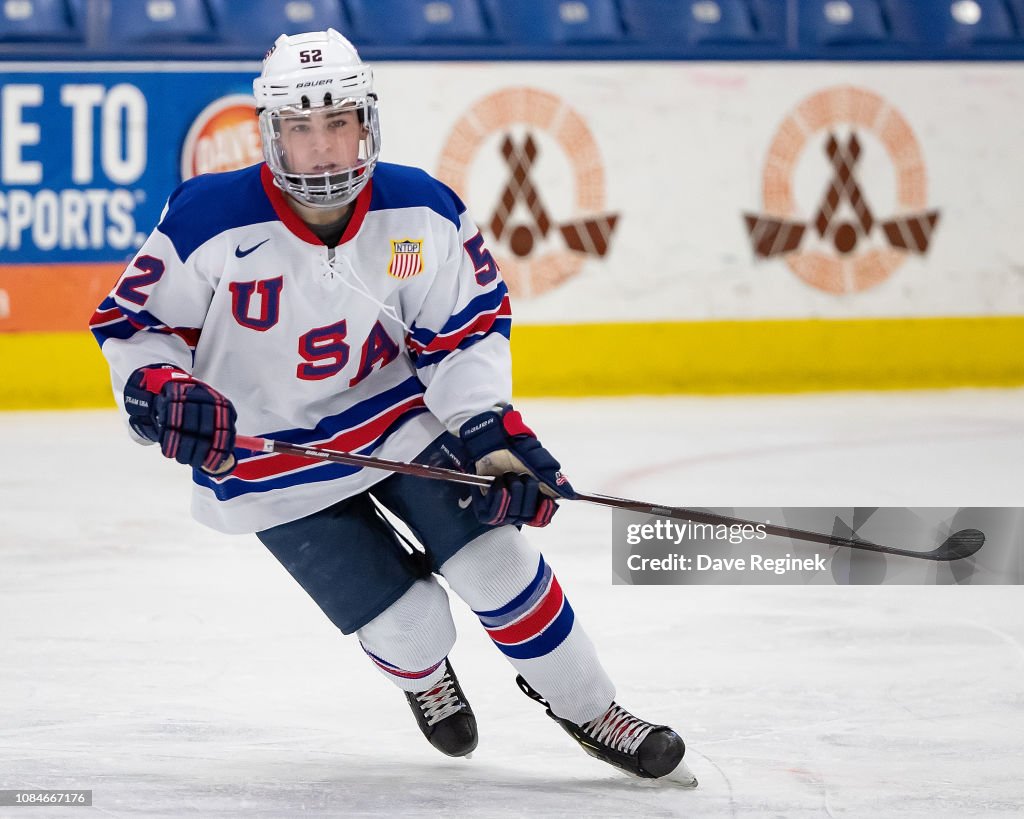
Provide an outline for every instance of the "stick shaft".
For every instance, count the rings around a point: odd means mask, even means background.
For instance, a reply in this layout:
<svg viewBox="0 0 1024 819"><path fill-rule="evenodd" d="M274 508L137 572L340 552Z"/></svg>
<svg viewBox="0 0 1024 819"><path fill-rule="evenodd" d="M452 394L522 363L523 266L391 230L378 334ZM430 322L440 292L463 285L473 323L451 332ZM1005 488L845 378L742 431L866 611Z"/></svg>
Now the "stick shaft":
<svg viewBox="0 0 1024 819"><path fill-rule="evenodd" d="M484 487L490 486L493 480L491 476L466 473L444 468L412 463L395 461L377 457L324 449L319 447L300 445L263 438L238 435L236 439L236 446L250 451L289 455L319 460L327 460L360 467L371 468L432 479L449 481L473 486Z"/></svg>
<svg viewBox="0 0 1024 819"><path fill-rule="evenodd" d="M928 553L900 548L811 531L684 508L668 507L602 495L578 493L577 499L592 503L656 516L687 520L698 524L762 527L767 534L836 547L845 547L909 557L933 559Z"/></svg>
<svg viewBox="0 0 1024 819"><path fill-rule="evenodd" d="M577 493L576 499L594 504L651 515L714 525L762 527L767 534L834 547L843 547L899 556L940 561L946 561L970 555L957 553L954 557L944 543L930 551L912 550L827 534L685 508L665 506L599 494ZM328 461L480 487L489 487L495 478L487 475L478 475L445 468L397 461L256 437L237 435L236 446L251 451L295 456Z"/></svg>

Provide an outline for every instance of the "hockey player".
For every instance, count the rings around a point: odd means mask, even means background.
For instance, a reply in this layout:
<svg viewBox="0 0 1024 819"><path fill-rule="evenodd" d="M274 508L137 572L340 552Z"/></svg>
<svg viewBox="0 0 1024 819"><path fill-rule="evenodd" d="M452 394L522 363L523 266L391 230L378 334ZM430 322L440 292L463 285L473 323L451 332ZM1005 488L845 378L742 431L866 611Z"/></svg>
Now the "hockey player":
<svg viewBox="0 0 1024 819"><path fill-rule="evenodd" d="M447 658L456 637L448 601L437 574L467 603L519 674L518 684L591 754L641 777L686 776L683 741L668 727L643 721L614 703L615 690L549 565L519 532L522 525L545 526L556 512L556 499L575 495L558 464L511 405L509 298L497 266L458 196L421 170L378 162L380 135L371 71L344 36L332 30L278 38L254 84L265 163L239 171L196 177L173 191L158 225L91 320L134 438L158 444L163 455L193 467L193 515L223 533L254 532L342 633L356 634L370 661L405 694L423 733L434 747L451 756L467 755L477 746L477 722ZM487 494L441 482L234 448L236 429L245 434L473 470L499 476ZM407 550L378 508L382 506L407 523L423 550Z"/></svg>

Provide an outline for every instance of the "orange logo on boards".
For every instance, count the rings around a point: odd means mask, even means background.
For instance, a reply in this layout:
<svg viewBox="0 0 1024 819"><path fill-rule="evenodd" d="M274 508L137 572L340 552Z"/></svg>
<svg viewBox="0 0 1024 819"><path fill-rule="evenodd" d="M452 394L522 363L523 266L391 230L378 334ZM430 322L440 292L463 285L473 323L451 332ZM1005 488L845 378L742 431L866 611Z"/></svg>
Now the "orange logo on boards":
<svg viewBox="0 0 1024 819"><path fill-rule="evenodd" d="M926 254L940 211L927 209L927 177L920 147L908 123L899 112L872 91L846 86L824 90L803 101L779 127L768 150L762 182L764 213L744 215L754 254L762 260L781 256L792 271L810 286L838 295L866 290L883 282L912 254ZM794 190L802 173L823 190L810 209L799 207ZM864 181L864 166L870 164L874 188Z"/></svg>
<svg viewBox="0 0 1024 819"><path fill-rule="evenodd" d="M183 144L180 167L181 179L185 180L201 174L236 170L261 162L263 158L254 101L252 97L241 95L230 95L215 100L205 107L196 118L189 130Z"/></svg>
<svg viewBox="0 0 1024 819"><path fill-rule="evenodd" d="M455 125L448 138L439 161L438 177L468 201L489 235L489 243L512 295L531 297L553 289L579 273L588 257L603 257L607 253L619 215L605 212L604 170L596 142L582 117L557 96L537 89L515 88L499 91L477 102Z"/></svg>

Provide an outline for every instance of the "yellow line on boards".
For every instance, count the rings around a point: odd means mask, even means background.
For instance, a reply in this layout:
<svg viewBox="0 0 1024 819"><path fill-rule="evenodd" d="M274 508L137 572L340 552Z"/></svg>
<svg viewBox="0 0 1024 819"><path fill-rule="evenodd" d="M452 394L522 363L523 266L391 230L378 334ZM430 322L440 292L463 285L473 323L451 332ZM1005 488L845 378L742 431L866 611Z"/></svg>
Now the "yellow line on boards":
<svg viewBox="0 0 1024 819"><path fill-rule="evenodd" d="M598 325L512 326L514 392L519 395L564 396L647 394L783 392L827 390L936 388L966 386L1010 386L1024 384L1024 316L1009 317L827 320L777 320L641 323Z"/></svg>
<svg viewBox="0 0 1024 819"><path fill-rule="evenodd" d="M1024 316L957 318L671 322L567 325L522 325L512 327L515 395L538 396L779 392L862 389L904 389L973 386L1012 386L1024 384ZM90 333L0 333L0 410L113 407L107 365Z"/></svg>
<svg viewBox="0 0 1024 819"><path fill-rule="evenodd" d="M57 333L0 333L0 409L11 410L114 407L114 402L108 367L93 336L87 332L61 332Z"/></svg>

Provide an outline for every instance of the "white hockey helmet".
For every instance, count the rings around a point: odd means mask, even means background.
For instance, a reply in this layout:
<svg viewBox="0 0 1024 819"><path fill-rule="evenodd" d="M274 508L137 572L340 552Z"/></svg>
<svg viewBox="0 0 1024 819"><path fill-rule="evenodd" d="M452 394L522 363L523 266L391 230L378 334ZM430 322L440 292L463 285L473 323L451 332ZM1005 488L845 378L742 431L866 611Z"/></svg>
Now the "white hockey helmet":
<svg viewBox="0 0 1024 819"><path fill-rule="evenodd" d="M380 150L379 122L371 68L362 62L354 46L335 29L280 37L265 57L261 74L253 83L265 160L280 188L304 204L319 208L335 208L351 202L365 186L372 175ZM289 158L281 140L282 125L286 120L309 119L315 114L355 110L362 128L357 160L348 167L315 173L301 172L289 167Z"/></svg>

